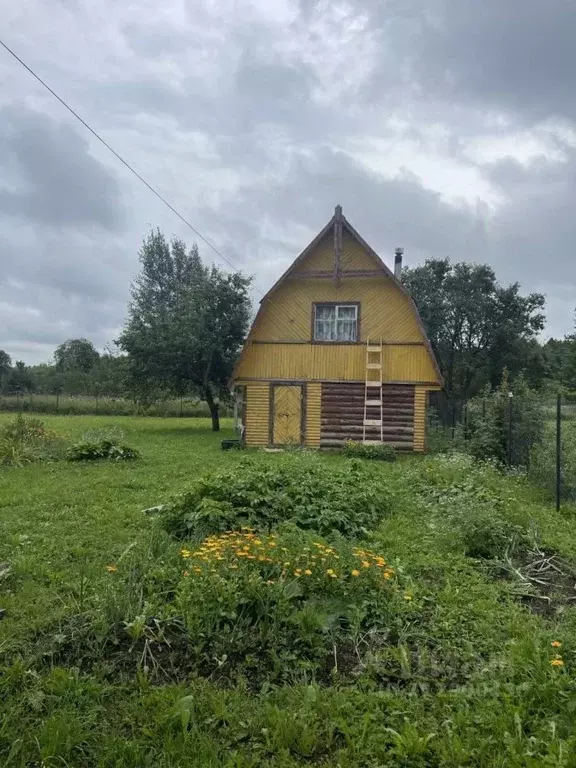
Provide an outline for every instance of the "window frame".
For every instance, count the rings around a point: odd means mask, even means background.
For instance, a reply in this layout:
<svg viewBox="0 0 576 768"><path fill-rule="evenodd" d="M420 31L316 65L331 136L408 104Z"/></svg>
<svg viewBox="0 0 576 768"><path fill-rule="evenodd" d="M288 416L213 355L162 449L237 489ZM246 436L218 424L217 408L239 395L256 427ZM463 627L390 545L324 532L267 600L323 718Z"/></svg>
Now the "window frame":
<svg viewBox="0 0 576 768"><path fill-rule="evenodd" d="M360 344L361 318L361 303L358 301L343 301L313 302L312 306L311 323L311 343L316 344L326 344L353 345ZM335 340L323 339L316 339L316 317L317 307L354 307L356 311L356 337L354 341L334 339ZM339 321L336 316L336 323Z"/></svg>

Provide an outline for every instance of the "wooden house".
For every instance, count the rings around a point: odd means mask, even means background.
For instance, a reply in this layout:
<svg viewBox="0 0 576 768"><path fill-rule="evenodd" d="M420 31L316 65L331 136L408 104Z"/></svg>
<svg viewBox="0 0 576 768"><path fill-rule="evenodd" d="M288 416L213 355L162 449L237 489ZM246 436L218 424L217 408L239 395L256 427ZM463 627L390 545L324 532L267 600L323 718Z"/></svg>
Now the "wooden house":
<svg viewBox="0 0 576 768"><path fill-rule="evenodd" d="M246 446L305 445L311 447L339 447L347 440L389 443L400 450L424 452L427 392L442 388L442 378L414 302L400 281L402 250L397 248L395 275L343 216L341 207L337 205L334 216L263 298L232 377Z"/></svg>

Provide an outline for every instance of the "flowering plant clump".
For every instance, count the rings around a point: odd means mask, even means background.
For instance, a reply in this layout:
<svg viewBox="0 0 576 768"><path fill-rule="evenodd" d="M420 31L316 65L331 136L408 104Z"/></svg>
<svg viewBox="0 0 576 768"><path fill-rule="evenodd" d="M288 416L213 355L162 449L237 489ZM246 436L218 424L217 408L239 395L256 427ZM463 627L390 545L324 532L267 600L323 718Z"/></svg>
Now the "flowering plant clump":
<svg viewBox="0 0 576 768"><path fill-rule="evenodd" d="M394 576L394 569L388 565L383 557L368 550L352 548L348 557L339 554L334 547L319 541L312 541L299 551L290 551L289 547L279 545L277 534L259 535L251 528L245 527L239 531L229 531L223 534L207 537L198 549L181 548L180 553L183 559L191 562L187 571L202 575L219 570L235 570L248 563L258 565L258 571L262 577L267 576L266 583L311 577L322 580L328 578L345 580L366 574L367 569L373 568L372 578L388 581Z"/></svg>
<svg viewBox="0 0 576 768"><path fill-rule="evenodd" d="M381 631L386 637L399 603L406 605L395 569L381 555L367 549L352 547L345 543L331 544L296 529L264 535L247 527L207 537L198 547L183 547L180 551L183 569L173 608L183 619L194 650L209 668L217 668L220 674L240 669L251 678L264 675L286 679L300 669L317 674L327 674L338 666L338 654L346 652L350 661L355 638L361 633ZM356 653L353 666L360 661Z"/></svg>

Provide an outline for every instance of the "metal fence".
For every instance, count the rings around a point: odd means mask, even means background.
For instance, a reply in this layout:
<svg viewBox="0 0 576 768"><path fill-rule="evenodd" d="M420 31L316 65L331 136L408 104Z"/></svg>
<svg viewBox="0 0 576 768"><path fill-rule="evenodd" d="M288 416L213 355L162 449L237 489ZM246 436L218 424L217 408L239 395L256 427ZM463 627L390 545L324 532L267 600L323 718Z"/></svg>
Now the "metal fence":
<svg viewBox="0 0 576 768"><path fill-rule="evenodd" d="M520 467L527 472L535 483L553 494L558 509L562 500L576 502L576 395L540 396L532 394L529 400L515 397L513 392L498 401L492 393L467 401L450 398L441 392L430 393L429 410L429 449L434 450L447 450L457 448L474 454L479 458L495 458L511 468Z"/></svg>

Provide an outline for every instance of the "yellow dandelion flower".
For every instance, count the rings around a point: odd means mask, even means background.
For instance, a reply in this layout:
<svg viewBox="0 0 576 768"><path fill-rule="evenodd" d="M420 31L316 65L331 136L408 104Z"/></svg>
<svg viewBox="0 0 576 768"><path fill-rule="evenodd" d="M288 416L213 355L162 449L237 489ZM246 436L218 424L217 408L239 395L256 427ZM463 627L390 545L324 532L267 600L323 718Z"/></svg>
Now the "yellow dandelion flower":
<svg viewBox="0 0 576 768"><path fill-rule="evenodd" d="M331 578L338 578L337 574L336 573L333 573L329 574Z"/></svg>
<svg viewBox="0 0 576 768"><path fill-rule="evenodd" d="M258 539L254 539L253 544L254 542L254 545L258 546L262 545L262 541Z"/></svg>
<svg viewBox="0 0 576 768"><path fill-rule="evenodd" d="M405 593L404 598L406 601L410 601L412 600L412 596L408 594L406 594Z"/></svg>
<svg viewBox="0 0 576 768"><path fill-rule="evenodd" d="M303 571L306 576L308 576L312 575L312 570L308 569L307 569Z"/></svg>
<svg viewBox="0 0 576 768"><path fill-rule="evenodd" d="M245 557L249 554L247 552L240 550L235 552L238 557Z"/></svg>
<svg viewBox="0 0 576 768"><path fill-rule="evenodd" d="M558 657L550 661L550 664L555 667L559 667L564 666L564 661L560 658Z"/></svg>
<svg viewBox="0 0 576 768"><path fill-rule="evenodd" d="M294 575L298 575L297 576L301 575L302 571L299 568L294 571Z"/></svg>
<svg viewBox="0 0 576 768"><path fill-rule="evenodd" d="M365 560L362 561L362 566L365 568L369 568L371 564L370 563L369 561Z"/></svg>
<svg viewBox="0 0 576 768"><path fill-rule="evenodd" d="M390 572L386 571L383 575L384 579L388 580L390 579L392 574Z"/></svg>
<svg viewBox="0 0 576 768"><path fill-rule="evenodd" d="M354 577L356 577L360 576L360 571L356 569L355 569L351 571L351 575Z"/></svg>
<svg viewBox="0 0 576 768"><path fill-rule="evenodd" d="M192 554L189 550L185 549L182 549L180 552L181 557L185 559L190 558ZM198 553L194 553L195 555Z"/></svg>
<svg viewBox="0 0 576 768"><path fill-rule="evenodd" d="M326 571L327 575L332 576L334 573L333 569L327 569Z"/></svg>
<svg viewBox="0 0 576 768"><path fill-rule="evenodd" d="M272 541L270 541L268 545L269 547L273 547L272 548L277 546L276 542Z"/></svg>
<svg viewBox="0 0 576 768"><path fill-rule="evenodd" d="M283 567L285 567L285 568L290 566L290 561L289 563L288 561L283 563Z"/></svg>
<svg viewBox="0 0 576 768"><path fill-rule="evenodd" d="M559 648L562 646L562 642L557 640L555 640L551 642L551 646L555 648Z"/></svg>
<svg viewBox="0 0 576 768"><path fill-rule="evenodd" d="M106 566L106 571L110 573L113 573L117 571L117 566L113 564L111 565Z"/></svg>

